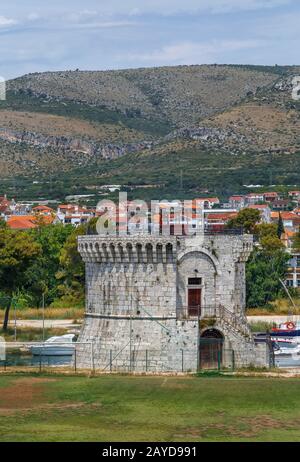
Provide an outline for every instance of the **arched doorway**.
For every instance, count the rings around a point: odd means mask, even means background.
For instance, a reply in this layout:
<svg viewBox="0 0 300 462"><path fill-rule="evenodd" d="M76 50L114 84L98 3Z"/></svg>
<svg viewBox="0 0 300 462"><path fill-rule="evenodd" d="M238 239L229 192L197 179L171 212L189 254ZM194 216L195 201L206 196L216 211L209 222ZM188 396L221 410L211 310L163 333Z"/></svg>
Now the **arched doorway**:
<svg viewBox="0 0 300 462"><path fill-rule="evenodd" d="M222 334L219 330L212 328L208 329L201 333L199 344L199 365L200 369L220 369L222 362L223 348L224 338Z"/></svg>

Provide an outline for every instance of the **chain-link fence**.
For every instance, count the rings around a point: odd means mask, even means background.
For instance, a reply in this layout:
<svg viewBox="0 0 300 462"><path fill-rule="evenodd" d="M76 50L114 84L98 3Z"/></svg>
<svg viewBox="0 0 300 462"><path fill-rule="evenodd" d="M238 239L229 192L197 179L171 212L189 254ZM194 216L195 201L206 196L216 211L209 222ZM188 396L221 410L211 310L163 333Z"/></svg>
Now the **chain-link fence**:
<svg viewBox="0 0 300 462"><path fill-rule="evenodd" d="M206 342L205 346L199 349L199 355L196 349L192 351L187 348L179 348L171 353L160 350L150 349L139 349L126 347L122 349L112 349L101 346L100 342L60 342L59 343L37 342L7 342L5 346L5 355L0 356L0 370L13 371L39 371L56 370L104 372L139 373L185 373L209 370L230 371L243 367L255 366L249 358L249 351L243 350L235 351L215 342L210 344ZM273 355L266 356L261 365L273 366Z"/></svg>

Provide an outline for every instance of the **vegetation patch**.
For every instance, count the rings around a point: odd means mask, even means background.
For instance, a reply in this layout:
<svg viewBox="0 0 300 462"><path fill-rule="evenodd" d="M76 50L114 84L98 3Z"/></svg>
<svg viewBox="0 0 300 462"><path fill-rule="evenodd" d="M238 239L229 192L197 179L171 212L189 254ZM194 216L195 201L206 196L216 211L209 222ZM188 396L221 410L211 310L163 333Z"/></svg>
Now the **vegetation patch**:
<svg viewBox="0 0 300 462"><path fill-rule="evenodd" d="M47 377L13 377L0 376L0 441L183 441L298 441L300 436L299 430L300 416L300 379L293 379L242 377L170 377L103 376L94 378L57 376L51 380Z"/></svg>

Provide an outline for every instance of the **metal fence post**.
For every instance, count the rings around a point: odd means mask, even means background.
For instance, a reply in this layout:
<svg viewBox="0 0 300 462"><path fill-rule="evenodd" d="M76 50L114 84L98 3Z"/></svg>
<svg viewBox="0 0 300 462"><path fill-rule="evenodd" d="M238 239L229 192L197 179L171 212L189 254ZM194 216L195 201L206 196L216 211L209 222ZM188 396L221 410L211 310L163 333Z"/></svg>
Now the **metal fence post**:
<svg viewBox="0 0 300 462"><path fill-rule="evenodd" d="M39 363L39 372L41 373L42 368L41 357L41 348L40 348Z"/></svg>
<svg viewBox="0 0 300 462"><path fill-rule="evenodd" d="M184 372L184 351L185 350L181 349L181 353L182 359L181 357L182 366L181 364L182 368L182 372Z"/></svg>
<svg viewBox="0 0 300 462"><path fill-rule="evenodd" d="M233 349L232 351L232 371L236 370L235 369L235 353Z"/></svg>
<svg viewBox="0 0 300 462"><path fill-rule="evenodd" d="M17 339L17 317L16 308L17 308L15 300L13 298L12 302L14 307L14 340L16 343Z"/></svg>
<svg viewBox="0 0 300 462"><path fill-rule="evenodd" d="M148 351L147 349L145 353L146 355L146 372L148 372Z"/></svg>
<svg viewBox="0 0 300 462"><path fill-rule="evenodd" d="M74 368L76 374L77 371L77 352L76 345L75 343L74 358Z"/></svg>
<svg viewBox="0 0 300 462"><path fill-rule="evenodd" d="M110 350L110 373L112 370L112 350Z"/></svg>
<svg viewBox="0 0 300 462"><path fill-rule="evenodd" d="M91 343L91 371L93 374L95 370L94 363L94 345L92 340Z"/></svg>

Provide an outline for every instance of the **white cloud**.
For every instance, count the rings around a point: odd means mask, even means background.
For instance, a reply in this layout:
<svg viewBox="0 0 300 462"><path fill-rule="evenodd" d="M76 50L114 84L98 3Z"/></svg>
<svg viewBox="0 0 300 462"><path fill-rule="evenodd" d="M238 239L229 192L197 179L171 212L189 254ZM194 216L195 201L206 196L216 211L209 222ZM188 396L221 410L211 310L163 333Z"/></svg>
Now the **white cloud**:
<svg viewBox="0 0 300 462"><path fill-rule="evenodd" d="M150 13L164 14L164 15L188 12L186 13L205 12L220 13L236 11L244 11L260 9L268 9L290 4L293 0L185 0L184 2L181 0L125 0L110 0L109 3L101 8L102 12L113 14L131 14L140 15Z"/></svg>
<svg viewBox="0 0 300 462"><path fill-rule="evenodd" d="M108 17L96 11L92 10L84 10L82 11L68 13L67 15L57 19L57 24L62 23L64 28L92 29L96 29L115 28L122 27L131 26L135 24L134 22L125 18L112 17Z"/></svg>
<svg viewBox="0 0 300 462"><path fill-rule="evenodd" d="M0 15L0 27L4 27L16 25L19 22L14 19L9 18Z"/></svg>
<svg viewBox="0 0 300 462"><path fill-rule="evenodd" d="M100 69L183 64L211 63L290 64L299 62L299 36L300 6L299 0L110 0L52 0L48 3L37 0L11 0L6 2L2 1L0 12L0 36L5 35L5 40L0 41L1 60L0 65L0 74L8 77L41 70L50 70L75 68L86 69Z"/></svg>
<svg viewBox="0 0 300 462"><path fill-rule="evenodd" d="M87 22L83 23L73 24L69 27L74 27L80 29L97 29L114 28L125 27L134 26L135 24L134 22L128 21L105 21L101 22Z"/></svg>
<svg viewBox="0 0 300 462"><path fill-rule="evenodd" d="M214 63L217 57L220 58L223 53L239 51L245 49L256 48L260 46L261 42L254 40L221 40L206 43L188 42L184 42L163 46L161 49L153 51L149 53L139 54L133 54L128 57L128 59L133 61L147 64L168 65L191 64Z"/></svg>
<svg viewBox="0 0 300 462"><path fill-rule="evenodd" d="M40 17L40 15L36 13L30 13L29 15L28 13L27 19L30 21L35 21L39 19Z"/></svg>

